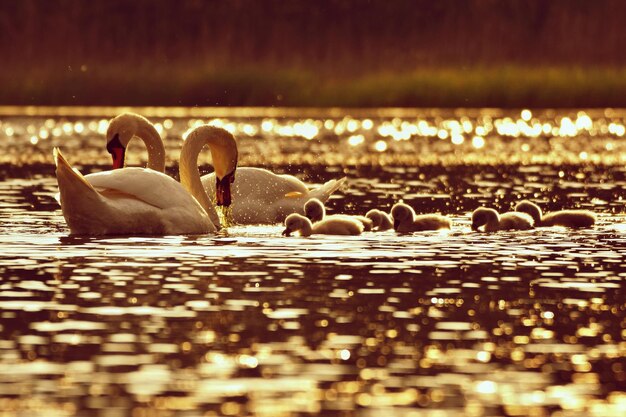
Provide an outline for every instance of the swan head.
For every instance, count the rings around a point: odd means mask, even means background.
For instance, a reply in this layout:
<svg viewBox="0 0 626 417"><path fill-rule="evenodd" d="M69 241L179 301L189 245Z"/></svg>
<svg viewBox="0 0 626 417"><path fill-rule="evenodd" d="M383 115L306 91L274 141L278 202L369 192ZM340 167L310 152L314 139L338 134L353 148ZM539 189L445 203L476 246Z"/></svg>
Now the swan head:
<svg viewBox="0 0 626 417"><path fill-rule="evenodd" d="M122 168L124 167L125 152L128 144L137 133L141 124L152 125L145 117L132 113L122 113L111 120L107 129L106 135L107 143L107 151L111 154L113 161L113 169Z"/></svg>
<svg viewBox="0 0 626 417"><path fill-rule="evenodd" d="M472 214L472 230L476 231L482 226L495 221L497 223L499 220L499 216L496 210L489 208L482 207L475 210Z"/></svg>
<svg viewBox="0 0 626 417"><path fill-rule="evenodd" d="M308 218L297 213L292 213L286 217L285 222L285 229L282 233L283 236L290 236L294 232L299 232L303 236L309 236L311 233L312 226L311 222Z"/></svg>
<svg viewBox="0 0 626 417"><path fill-rule="evenodd" d="M515 211L528 214L533 218L535 224L541 224L542 212L539 206L535 204L528 200L524 200L520 202L515 206Z"/></svg>
<svg viewBox="0 0 626 417"><path fill-rule="evenodd" d="M304 208L305 216L313 222L317 222L322 220L325 215L325 208L323 203L317 198L314 198L309 200L305 203Z"/></svg>
<svg viewBox="0 0 626 417"><path fill-rule="evenodd" d="M216 204L219 206L230 206L232 202L231 193L231 185L235 180L235 173L236 167L229 173L224 175L221 179L216 175Z"/></svg>
<svg viewBox="0 0 626 417"><path fill-rule="evenodd" d="M238 150L236 141L233 135L225 129L209 125L202 125L193 129L187 136L186 141L192 141L197 144L200 148L207 144L211 150L212 159L216 180L216 205L229 207L231 203L231 185L235 180L235 172L237 167L238 155Z"/></svg>
<svg viewBox="0 0 626 417"><path fill-rule="evenodd" d="M224 129L212 127L215 131L218 138L216 145L211 144L208 146L212 147L213 163L215 171L216 183L216 202L217 206L230 206L232 201L231 198L231 185L235 180L235 174L237 166L238 156L238 151L236 141L233 135ZM214 148L217 152L213 152Z"/></svg>
<svg viewBox="0 0 626 417"><path fill-rule="evenodd" d="M415 212L412 207L404 203L397 203L392 207L391 214L393 221L394 229L397 230L399 226L408 222L413 222L415 217Z"/></svg>

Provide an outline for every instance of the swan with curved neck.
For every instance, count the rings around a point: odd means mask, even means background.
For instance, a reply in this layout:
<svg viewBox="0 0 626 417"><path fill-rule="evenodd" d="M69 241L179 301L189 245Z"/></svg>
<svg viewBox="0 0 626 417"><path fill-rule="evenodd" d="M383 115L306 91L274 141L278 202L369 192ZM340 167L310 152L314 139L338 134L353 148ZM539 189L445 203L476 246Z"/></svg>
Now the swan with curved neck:
<svg viewBox="0 0 626 417"><path fill-rule="evenodd" d="M303 214L303 204L311 198L317 198L324 202L344 184L345 178L329 181L317 188L311 190L300 180L290 175L280 175L261 168L241 167L237 171L237 181L232 186L232 201L231 211L233 222L240 224L268 224L282 222L288 214L296 212ZM150 122L141 116L130 113L124 113L111 120L107 134L107 149L112 156L114 169L123 167L126 146L133 137L140 137L146 145L148 152L148 167L163 173L165 166L165 153L162 140ZM215 178L215 172L202 176L201 181L208 195L220 194L219 178Z"/></svg>
<svg viewBox="0 0 626 417"><path fill-rule="evenodd" d="M154 126L149 120L144 117L134 113L122 113L111 120L107 129L106 135L107 143L107 151L111 154L113 161L113 169L123 168L125 159L126 148L131 140L136 137L143 141L148 151L148 159L147 168L160 172L164 172L165 168L165 151L162 139Z"/></svg>
<svg viewBox="0 0 626 417"><path fill-rule="evenodd" d="M230 181L234 176L238 154L235 140L229 132L214 127L200 126L190 133L182 148L180 165L182 184L162 173L154 170L134 167L114 170L90 175L88 180L72 168L59 151L55 149L55 156L62 211L72 235L162 235L201 234L217 231L220 227L219 218L211 201L201 184L197 163L198 155L204 146L208 145L211 151L216 173L224 184L222 202L228 202Z"/></svg>
<svg viewBox="0 0 626 417"><path fill-rule="evenodd" d="M207 125L203 125L196 128L188 135L181 150L179 170L181 183L196 199L209 215L213 222L219 224L219 219L213 203L210 199L202 183L198 167L198 157L204 146L208 145L212 155L220 155L221 158L213 158L213 163L216 180L216 188L215 201L218 206L230 206L232 202L230 188L235 179L235 171L237 166L238 152L235 139L232 134L221 128Z"/></svg>

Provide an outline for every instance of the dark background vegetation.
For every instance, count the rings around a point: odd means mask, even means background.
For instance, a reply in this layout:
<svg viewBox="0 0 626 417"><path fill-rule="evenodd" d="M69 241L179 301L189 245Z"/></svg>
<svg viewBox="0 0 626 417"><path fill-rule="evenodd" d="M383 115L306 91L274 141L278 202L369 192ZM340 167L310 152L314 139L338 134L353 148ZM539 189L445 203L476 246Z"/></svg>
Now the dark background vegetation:
<svg viewBox="0 0 626 417"><path fill-rule="evenodd" d="M0 0L0 104L210 105L385 106L626 106L626 2L617 0L314 0Z"/></svg>

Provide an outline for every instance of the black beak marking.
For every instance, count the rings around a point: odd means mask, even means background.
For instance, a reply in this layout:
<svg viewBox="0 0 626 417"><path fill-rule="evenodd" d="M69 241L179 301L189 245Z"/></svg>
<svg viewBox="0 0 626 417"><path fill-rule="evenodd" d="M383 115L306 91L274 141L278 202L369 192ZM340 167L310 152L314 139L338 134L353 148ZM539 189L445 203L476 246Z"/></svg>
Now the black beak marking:
<svg viewBox="0 0 626 417"><path fill-rule="evenodd" d="M232 202L231 197L231 186L230 184L234 182L234 171L224 176L221 180L216 175L216 202L218 206L230 206Z"/></svg>
<svg viewBox="0 0 626 417"><path fill-rule="evenodd" d="M125 148L122 144L119 139L119 135L116 133L112 140L107 143L107 150L112 156L113 169L123 168L124 164L125 156Z"/></svg>

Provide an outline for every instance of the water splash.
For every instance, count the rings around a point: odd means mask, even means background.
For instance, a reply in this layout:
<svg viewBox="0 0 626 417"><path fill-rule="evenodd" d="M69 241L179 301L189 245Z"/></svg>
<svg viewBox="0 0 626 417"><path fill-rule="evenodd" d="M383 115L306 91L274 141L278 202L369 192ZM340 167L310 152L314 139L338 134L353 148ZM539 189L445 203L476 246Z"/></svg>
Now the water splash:
<svg viewBox="0 0 626 417"><path fill-rule="evenodd" d="M222 227L227 228L235 225L235 223L233 219L232 208L231 206L217 206L217 210L220 221L220 223Z"/></svg>

